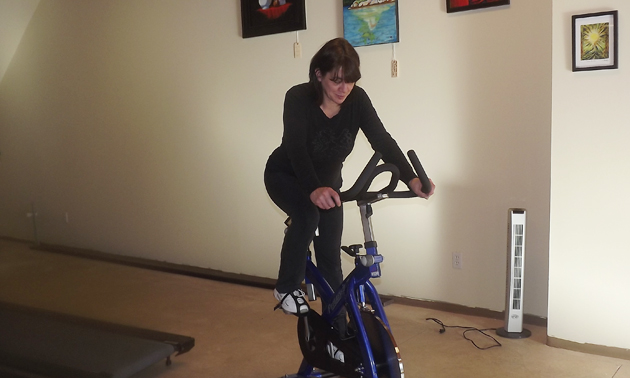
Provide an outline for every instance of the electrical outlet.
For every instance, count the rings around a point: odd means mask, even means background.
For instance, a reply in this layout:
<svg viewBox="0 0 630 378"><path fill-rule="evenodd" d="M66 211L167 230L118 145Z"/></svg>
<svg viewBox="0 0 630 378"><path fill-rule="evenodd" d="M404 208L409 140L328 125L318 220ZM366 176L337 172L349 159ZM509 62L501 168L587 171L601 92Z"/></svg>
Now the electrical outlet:
<svg viewBox="0 0 630 378"><path fill-rule="evenodd" d="M454 252L452 255L452 267L455 269L461 269L463 268L463 264L462 253Z"/></svg>

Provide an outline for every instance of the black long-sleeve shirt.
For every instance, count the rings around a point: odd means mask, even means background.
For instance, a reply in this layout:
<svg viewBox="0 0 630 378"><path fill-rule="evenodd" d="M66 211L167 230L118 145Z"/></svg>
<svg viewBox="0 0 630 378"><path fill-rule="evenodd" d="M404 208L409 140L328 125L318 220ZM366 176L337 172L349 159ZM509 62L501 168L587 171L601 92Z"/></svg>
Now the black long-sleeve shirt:
<svg viewBox="0 0 630 378"><path fill-rule="evenodd" d="M374 150L382 153L384 161L396 165L400 171L400 179L406 184L416 176L396 142L385 129L365 91L356 85L344 101L338 114L329 119L317 104L315 90L309 82L292 87L286 94L284 105L284 131L281 144L270 156L267 165L269 169L280 170L297 177L305 192L310 193L320 187L331 187L339 191L342 185L341 172L342 164L353 149L358 130L361 129Z"/></svg>

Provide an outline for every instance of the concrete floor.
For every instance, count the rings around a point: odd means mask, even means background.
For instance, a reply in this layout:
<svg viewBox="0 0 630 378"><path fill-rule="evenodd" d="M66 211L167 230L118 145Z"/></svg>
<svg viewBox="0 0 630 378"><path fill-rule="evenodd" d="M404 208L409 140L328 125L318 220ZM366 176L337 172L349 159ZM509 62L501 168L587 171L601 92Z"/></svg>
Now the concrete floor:
<svg viewBox="0 0 630 378"><path fill-rule="evenodd" d="M33 250L26 244L0 239L0 301L122 324L152 329L195 337L196 345L190 352L173 358L173 364L167 367L161 362L137 374L134 378L257 377L279 377L297 372L301 357L296 336L296 318L272 310L275 303L270 290L237 285ZM502 327L503 321L448 313L393 303L386 308L393 333L400 348L407 378L474 377L529 378L596 378L630 378L630 361L592 355L549 347L545 344L546 328L526 325L533 333L529 339L513 340L497 337L493 331L487 332L498 339L503 346L481 351L463 338L461 330L451 329L440 335L438 325L426 318L437 318L447 325L468 326L482 329ZM473 333L472 337L481 347L491 345L493 341Z"/></svg>

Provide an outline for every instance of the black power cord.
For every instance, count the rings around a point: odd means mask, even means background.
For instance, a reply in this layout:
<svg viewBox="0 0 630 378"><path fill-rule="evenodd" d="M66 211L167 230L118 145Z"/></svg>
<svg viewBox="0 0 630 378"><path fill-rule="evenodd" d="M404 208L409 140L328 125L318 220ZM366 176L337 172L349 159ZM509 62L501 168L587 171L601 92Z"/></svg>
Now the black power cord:
<svg viewBox="0 0 630 378"><path fill-rule="evenodd" d="M441 334L446 332L446 328L453 328L464 329L463 336L466 340L470 341L477 349L484 350L490 349L496 347L500 347L503 345L493 337L484 331L496 331L496 328L480 329L474 327L456 326L446 325L438 319L434 318L426 318L427 321L433 321L442 327L439 331ZM495 344L487 347L480 347L476 344L474 340L470 339L467 335L468 332L478 332L487 337L493 340Z"/></svg>

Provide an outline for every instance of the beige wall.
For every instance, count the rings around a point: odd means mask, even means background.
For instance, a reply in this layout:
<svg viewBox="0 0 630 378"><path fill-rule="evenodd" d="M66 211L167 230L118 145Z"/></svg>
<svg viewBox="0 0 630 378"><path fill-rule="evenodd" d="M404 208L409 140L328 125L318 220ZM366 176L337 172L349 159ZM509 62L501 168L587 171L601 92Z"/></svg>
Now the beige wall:
<svg viewBox="0 0 630 378"><path fill-rule="evenodd" d="M630 256L627 238L629 226L630 201L628 195L630 184L630 150L630 118L628 113L630 74L627 69L630 56L628 49L630 3L626 0L554 0L553 21L553 94L552 173L550 243L550 277L548 331L549 336L570 341L630 349L630 327L628 320L630 301L628 296ZM571 72L571 19L572 15L612 10L619 10L619 69L591 72Z"/></svg>
<svg viewBox="0 0 630 378"><path fill-rule="evenodd" d="M299 33L304 58L293 59L295 32L242 40L238 1L162 1L144 0L94 1L42 0L0 85L0 235L30 239L33 231L26 214L33 202L37 208L39 237L41 241L267 277L276 276L284 217L267 198L261 178L266 157L280 143L283 94L292 85L306 80L309 58L326 40L343 35L339 1L307 0L308 30ZM385 255L384 276L377 284L381 293L448 302L500 311L504 309L507 209L520 206L528 210L525 313L547 316L551 100L551 0L514 1L509 7L447 15L443 1L400 1L401 42L395 48L402 76L390 78L391 45L359 48L364 76L359 84L367 90L384 122L403 149L416 149L438 188L434 199L391 201L375 205L374 228L381 252ZM362 135L345 167L348 184L371 154ZM346 207L346 244L361 242L357 212L352 205ZM464 269L455 271L451 266L451 253L463 253Z"/></svg>

